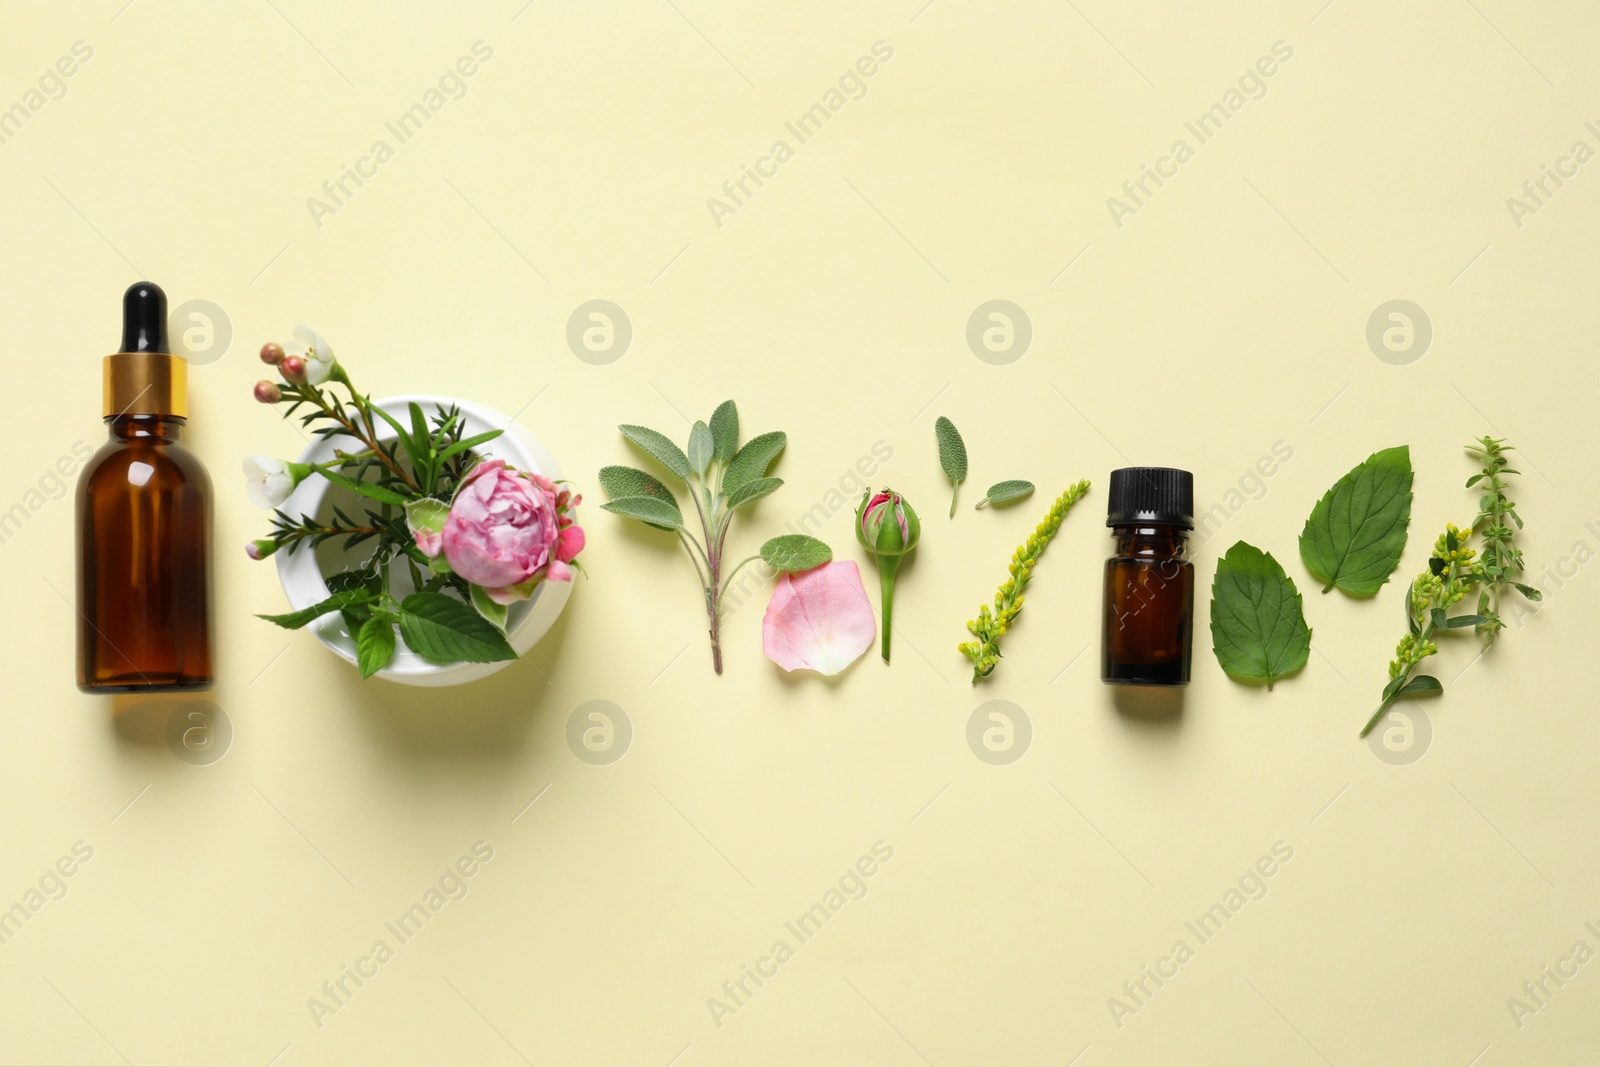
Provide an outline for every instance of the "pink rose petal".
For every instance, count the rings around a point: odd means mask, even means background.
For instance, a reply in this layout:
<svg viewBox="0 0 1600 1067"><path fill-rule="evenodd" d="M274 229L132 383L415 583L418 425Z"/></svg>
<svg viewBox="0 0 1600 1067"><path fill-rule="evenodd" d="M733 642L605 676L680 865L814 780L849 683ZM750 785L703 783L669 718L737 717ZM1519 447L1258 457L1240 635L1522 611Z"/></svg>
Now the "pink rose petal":
<svg viewBox="0 0 1600 1067"><path fill-rule="evenodd" d="M810 669L828 676L837 675L874 645L877 625L855 561L834 561L805 572L780 574L763 621L763 653L785 670Z"/></svg>

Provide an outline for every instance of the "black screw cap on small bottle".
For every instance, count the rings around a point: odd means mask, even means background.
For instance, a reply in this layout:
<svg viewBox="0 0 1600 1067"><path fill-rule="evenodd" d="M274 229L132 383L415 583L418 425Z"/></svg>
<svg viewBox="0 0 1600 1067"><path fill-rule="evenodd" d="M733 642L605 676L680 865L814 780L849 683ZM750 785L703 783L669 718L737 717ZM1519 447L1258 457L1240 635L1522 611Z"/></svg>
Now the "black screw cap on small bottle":
<svg viewBox="0 0 1600 1067"><path fill-rule="evenodd" d="M140 281L127 288L123 300L123 335L119 353L151 352L168 354L167 329L167 301L164 291L155 283Z"/></svg>
<svg viewBox="0 0 1600 1067"><path fill-rule="evenodd" d="M1160 467L1130 467L1111 472L1107 526L1142 524L1177 526L1187 529L1193 529L1193 474L1187 471Z"/></svg>

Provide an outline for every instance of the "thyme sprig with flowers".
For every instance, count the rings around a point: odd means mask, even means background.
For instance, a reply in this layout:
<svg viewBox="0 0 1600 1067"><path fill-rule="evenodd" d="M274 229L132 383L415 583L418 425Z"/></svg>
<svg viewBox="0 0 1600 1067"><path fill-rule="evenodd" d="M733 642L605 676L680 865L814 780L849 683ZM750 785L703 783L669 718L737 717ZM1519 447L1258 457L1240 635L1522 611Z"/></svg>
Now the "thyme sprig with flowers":
<svg viewBox="0 0 1600 1067"><path fill-rule="evenodd" d="M1486 648L1492 645L1498 633L1505 625L1499 614L1501 592L1510 585L1531 601L1540 601L1542 597L1540 590L1515 580L1523 570L1522 554L1515 542L1516 533L1524 523L1505 494L1510 487L1502 476L1521 473L1511 467L1505 454L1513 449L1502 439L1485 436L1466 446L1466 451L1482 463L1482 471L1467 481L1467 489L1483 484L1479 513L1471 527L1482 539L1481 564L1485 579L1478 600L1478 614L1485 619L1476 628ZM1515 523L1516 531L1507 524L1507 518Z"/></svg>
<svg viewBox="0 0 1600 1067"><path fill-rule="evenodd" d="M968 631L978 640L961 644L957 649L974 664L973 685L994 672L1001 656L999 641L1021 610L1025 599L1023 595L1035 566L1073 505L1087 493L1091 483L1083 480L1071 486L1058 497L1032 535L1014 552L1009 568L1009 577L996 591L993 613L987 605L980 607L977 619L967 622Z"/></svg>

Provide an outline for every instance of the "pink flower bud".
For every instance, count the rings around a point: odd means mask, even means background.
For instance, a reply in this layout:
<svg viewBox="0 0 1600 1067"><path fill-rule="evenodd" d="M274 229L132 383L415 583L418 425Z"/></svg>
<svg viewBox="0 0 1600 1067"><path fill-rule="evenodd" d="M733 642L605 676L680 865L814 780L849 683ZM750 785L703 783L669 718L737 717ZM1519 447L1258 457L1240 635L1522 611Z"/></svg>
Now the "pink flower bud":
<svg viewBox="0 0 1600 1067"><path fill-rule="evenodd" d="M303 384L306 380L306 364L303 357L295 355L284 356L279 366L284 380L292 384Z"/></svg>
<svg viewBox="0 0 1600 1067"><path fill-rule="evenodd" d="M261 539L247 543L246 552L250 559L259 561L268 557L275 553L278 547L277 543L270 539Z"/></svg>
<svg viewBox="0 0 1600 1067"><path fill-rule="evenodd" d="M260 349L260 357L263 363L275 366L281 363L285 354L281 345L276 342L268 342Z"/></svg>
<svg viewBox="0 0 1600 1067"><path fill-rule="evenodd" d="M282 400L282 391L278 385L268 380L261 380L254 386L254 395L256 400L264 404L276 404Z"/></svg>

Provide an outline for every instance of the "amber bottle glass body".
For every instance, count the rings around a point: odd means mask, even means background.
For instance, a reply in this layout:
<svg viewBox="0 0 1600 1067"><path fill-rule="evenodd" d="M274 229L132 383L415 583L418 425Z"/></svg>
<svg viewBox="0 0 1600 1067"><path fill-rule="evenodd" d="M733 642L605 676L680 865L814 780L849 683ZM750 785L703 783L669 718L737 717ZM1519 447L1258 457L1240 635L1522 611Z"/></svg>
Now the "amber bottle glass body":
<svg viewBox="0 0 1600 1067"><path fill-rule="evenodd" d="M129 291L124 312L154 321L146 336L124 339L125 352L106 358L106 422L111 436L82 471L77 490L77 683L87 692L157 692L206 689L213 683L213 644L210 614L211 485L203 465L179 440L186 421L185 371L180 358L164 353L165 299L153 285L139 283L155 293Z"/></svg>
<svg viewBox="0 0 1600 1067"><path fill-rule="evenodd" d="M1113 472L1110 525L1114 541L1113 553L1105 565L1102 646L1102 681L1115 685L1185 686L1191 678L1195 580L1193 563L1187 558L1187 534L1192 525L1192 477L1186 472L1162 468L1135 468Z"/></svg>

